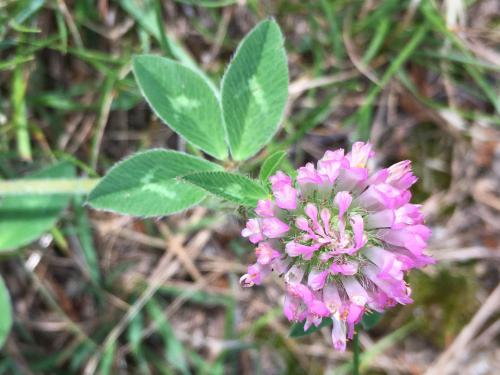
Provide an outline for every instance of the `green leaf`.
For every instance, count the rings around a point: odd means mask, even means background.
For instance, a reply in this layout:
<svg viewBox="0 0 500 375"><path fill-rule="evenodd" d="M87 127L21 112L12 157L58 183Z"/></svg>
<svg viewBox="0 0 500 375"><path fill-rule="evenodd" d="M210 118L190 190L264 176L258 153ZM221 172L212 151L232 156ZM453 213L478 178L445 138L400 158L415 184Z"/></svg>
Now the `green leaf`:
<svg viewBox="0 0 500 375"><path fill-rule="evenodd" d="M246 206L256 206L258 200L266 198L268 194L264 188L257 182L243 175L230 173L222 171L217 171L213 172L203 172L186 175L182 178L187 181L206 190L211 193L224 199Z"/></svg>
<svg viewBox="0 0 500 375"><path fill-rule="evenodd" d="M321 329L322 328L333 324L333 322L331 318L324 318L320 324L317 327L313 325L306 331L304 329L304 323L306 322L302 322L294 323L290 331L290 337L291 337L295 338L304 336L309 335Z"/></svg>
<svg viewBox="0 0 500 375"><path fill-rule="evenodd" d="M139 313L131 320L127 330L127 340L130 346L132 354L133 352L136 356L140 355L141 349L142 336L142 332L144 328L144 323L143 314Z"/></svg>
<svg viewBox="0 0 500 375"><path fill-rule="evenodd" d="M259 179L264 183L268 183L268 178L276 172L280 165L283 160L287 154L283 151L277 151L270 155L264 162L261 167L259 175Z"/></svg>
<svg viewBox="0 0 500 375"><path fill-rule="evenodd" d="M193 145L201 149L215 158L222 159L227 158L227 150L221 108L216 92L204 78L192 69L172 60L158 56L142 55L134 58L133 69L137 82L144 96L156 114L160 118L176 132Z"/></svg>
<svg viewBox="0 0 500 375"><path fill-rule="evenodd" d="M238 48L223 78L222 85L222 108L232 155L235 160L245 160L257 153L270 140L277 130L282 118L288 94L288 72L286 55L283 43L283 37L278 25L274 20L270 19L260 23L247 35Z"/></svg>
<svg viewBox="0 0 500 375"><path fill-rule="evenodd" d="M29 1L23 1L17 2L17 7L13 21L20 24L24 22L34 15L42 8L44 4L44 0L31 0Z"/></svg>
<svg viewBox="0 0 500 375"><path fill-rule="evenodd" d="M221 169L218 165L190 155L174 151L157 149L138 153L114 165L91 192L88 198L88 202L93 208L137 216L147 217L167 215L182 211L200 202L205 196L204 191L194 186L181 181L176 177L200 171Z"/></svg>
<svg viewBox="0 0 500 375"><path fill-rule="evenodd" d="M54 226L62 210L68 205L69 199L69 195L56 194L50 195L23 195L7 196L0 200L0 252L4 251L13 250L17 248L28 244L35 240ZM73 177L75 173L74 167L66 161L29 175L25 177L37 179L38 178L62 178Z"/></svg>
<svg viewBox="0 0 500 375"><path fill-rule="evenodd" d="M306 331L304 331L304 322L294 323L290 331L290 337L299 337L308 335L319 330L324 327L331 325L333 322L331 318L324 318L318 327L313 325ZM361 324L366 331L372 328L381 320L382 314L376 312L366 313L362 320Z"/></svg>
<svg viewBox="0 0 500 375"><path fill-rule="evenodd" d="M12 318L11 303L9 294L5 284L1 276L0 277L0 348L2 347L6 340L9 334L12 324Z"/></svg>
<svg viewBox="0 0 500 375"><path fill-rule="evenodd" d="M155 5L158 5L157 0L119 0L120 5L126 13L128 13L137 23L140 27L141 32L143 30L154 37L161 44L166 41L170 55L177 60L196 71L203 76L204 72L199 69L195 61L181 44L173 38L173 35L168 35L166 30L157 23L158 16Z"/></svg>
<svg viewBox="0 0 500 375"><path fill-rule="evenodd" d="M362 319L361 324L363 328L367 331L374 327L381 320L382 316L382 314L374 311L370 313L365 313L364 317Z"/></svg>
<svg viewBox="0 0 500 375"><path fill-rule="evenodd" d="M88 215L88 211L83 206L85 197L79 196L74 198L74 205L75 227L68 228L79 240L83 255L83 258L89 272L90 277L95 284L99 284L101 279L98 257L93 238L92 227Z"/></svg>
<svg viewBox="0 0 500 375"><path fill-rule="evenodd" d="M98 373L102 375L112 374L111 373L112 371L114 358L116 350L116 342L114 341L113 343L105 347L105 349L102 358L100 362Z"/></svg>
<svg viewBox="0 0 500 375"><path fill-rule="evenodd" d="M229 5L234 4L239 0L174 0L177 2L190 5L194 5L203 7L212 8L219 7L223 7Z"/></svg>
<svg viewBox="0 0 500 375"><path fill-rule="evenodd" d="M165 317L160 305L152 298L146 305L146 309L152 320L158 328L158 332L163 338L165 345L165 355L167 362L171 364L182 374L189 374L189 367L185 353L185 349L182 344L177 338L173 329L169 321Z"/></svg>

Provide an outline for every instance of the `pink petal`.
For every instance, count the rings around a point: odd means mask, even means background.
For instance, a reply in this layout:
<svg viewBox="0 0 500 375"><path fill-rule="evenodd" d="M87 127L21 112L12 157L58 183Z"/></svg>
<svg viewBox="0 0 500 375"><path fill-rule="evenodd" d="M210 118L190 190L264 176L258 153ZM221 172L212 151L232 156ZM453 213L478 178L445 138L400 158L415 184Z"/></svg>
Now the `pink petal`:
<svg viewBox="0 0 500 375"><path fill-rule="evenodd" d="M270 177L269 178L273 188L276 186L284 184L288 185L292 185L292 180L290 176L287 175L281 171L278 171L276 174Z"/></svg>
<svg viewBox="0 0 500 375"><path fill-rule="evenodd" d="M383 279L388 279L403 280L403 263L398 260L394 254L388 251L378 247L374 247L363 250L364 255L371 261L379 267L381 271L378 276Z"/></svg>
<svg viewBox="0 0 500 375"><path fill-rule="evenodd" d="M335 350L339 351L344 352L346 348L347 334L347 327L345 322L338 319L334 317L333 319L332 336L332 343Z"/></svg>
<svg viewBox="0 0 500 375"><path fill-rule="evenodd" d="M358 250L365 245L366 241L364 234L364 227L363 218L359 215L352 215L351 218L351 226L353 230L354 234L354 238L355 244L354 248L350 251L348 252L351 254Z"/></svg>
<svg viewBox="0 0 500 375"><path fill-rule="evenodd" d="M314 297L312 293L308 288L308 287L300 283L291 283L287 285L287 292L291 295L297 298L299 298L307 305L308 305L313 301Z"/></svg>
<svg viewBox="0 0 500 375"><path fill-rule="evenodd" d="M315 315L319 317L326 317L330 315L330 311L329 310L324 303L320 300L313 300L308 306L309 313Z"/></svg>
<svg viewBox="0 0 500 375"><path fill-rule="evenodd" d="M244 287L250 287L254 285L260 285L262 278L266 276L270 272L270 268L257 263L248 267L247 274L243 275L240 279L240 284Z"/></svg>
<svg viewBox="0 0 500 375"><path fill-rule="evenodd" d="M328 269L322 270L316 269L312 269L308 275L308 279L307 283L310 288L314 291L316 291L322 289L324 285L328 275L329 274Z"/></svg>
<svg viewBox="0 0 500 375"><path fill-rule="evenodd" d="M386 167L386 169L381 169L376 172L371 176L369 178L367 182L368 185L376 185L380 184L385 183L389 175L389 171Z"/></svg>
<svg viewBox="0 0 500 375"><path fill-rule="evenodd" d="M388 168L389 175L386 181L389 184L400 190L407 190L419 179L413 175L411 165L411 161L405 160L395 164Z"/></svg>
<svg viewBox="0 0 500 375"><path fill-rule="evenodd" d="M261 242L254 252L256 252L257 260L258 263L264 265L271 263L273 260L280 257L280 253L272 247L269 243L265 242Z"/></svg>
<svg viewBox="0 0 500 375"><path fill-rule="evenodd" d="M297 181L300 186L305 186L306 184L321 185L322 181L317 171L312 163L307 163L305 166L298 169Z"/></svg>
<svg viewBox="0 0 500 375"><path fill-rule="evenodd" d="M321 245L318 244L308 245L301 244L294 241L291 241L286 244L285 249L286 252L289 256L294 257L301 256L306 260L310 260L313 254L313 253L319 249Z"/></svg>
<svg viewBox="0 0 500 375"><path fill-rule="evenodd" d="M327 151L323 157L323 158L318 161L318 172L322 180L332 187L340 172L341 168L347 166L347 162L344 156L344 149L339 149L335 151Z"/></svg>
<svg viewBox="0 0 500 375"><path fill-rule="evenodd" d="M308 220L304 217L303 216L299 216L298 218L297 216L295 223L297 227L298 228L304 231L309 231L310 229Z"/></svg>
<svg viewBox="0 0 500 375"><path fill-rule="evenodd" d="M288 225L277 218L263 218L262 221L262 232L266 237L271 238L279 238L283 236L290 229Z"/></svg>
<svg viewBox="0 0 500 375"><path fill-rule="evenodd" d="M369 297L366 291L357 280L355 277L350 276L348 277L342 278L342 283L348 295L351 302L356 304L360 306L364 306L368 301Z"/></svg>
<svg viewBox="0 0 500 375"><path fill-rule="evenodd" d="M341 191L336 194L336 195L334 199L334 203L338 206L339 210L338 218L341 220L345 212L346 212L350 205L352 201L352 197L349 192L345 191Z"/></svg>
<svg viewBox="0 0 500 375"><path fill-rule="evenodd" d="M275 198L276 204L279 208L290 210L295 210L297 206L297 190L290 185L286 184L282 184L273 189L273 194Z"/></svg>
<svg viewBox="0 0 500 375"><path fill-rule="evenodd" d="M372 281L376 285L390 298L396 301L401 304L407 304L413 302L410 296L411 290L407 286L404 280L389 280L383 279L379 277L380 271L377 267L373 265L369 265L364 268L364 272L368 279Z"/></svg>
<svg viewBox="0 0 500 375"><path fill-rule="evenodd" d="M274 208L274 203L270 200L259 200L257 206L255 210L256 214L262 217L272 217L275 215Z"/></svg>
<svg viewBox="0 0 500 375"><path fill-rule="evenodd" d="M369 214L365 219L366 221L366 229L385 228L390 228L393 226L395 219L395 214L394 210L388 209Z"/></svg>
<svg viewBox="0 0 500 375"><path fill-rule="evenodd" d="M368 177L368 170L364 168L349 168L347 169L343 169L338 178L336 188L340 190L350 190L348 191L356 190L360 190L365 187Z"/></svg>
<svg viewBox="0 0 500 375"><path fill-rule="evenodd" d="M340 312L342 305L342 301L337 288L335 284L329 281L323 288L323 301L325 305L329 310L331 314L338 313Z"/></svg>
<svg viewBox="0 0 500 375"><path fill-rule="evenodd" d="M271 265L272 270L276 272L279 275L281 275L288 271L289 267L289 266L292 261L291 259L287 257L288 258L278 258L274 259Z"/></svg>
<svg viewBox="0 0 500 375"><path fill-rule="evenodd" d="M423 250L427 247L426 241L429 235L429 231L428 228L422 225L403 227L402 229L397 229L383 230L379 231L379 238L390 244L406 248L416 255L421 255Z"/></svg>
<svg viewBox="0 0 500 375"><path fill-rule="evenodd" d="M388 184L380 184L378 185L370 185L356 200L356 204L370 211L377 211L389 208L392 209L397 208L407 203L411 198L411 193L408 191L401 191Z"/></svg>
<svg viewBox="0 0 500 375"><path fill-rule="evenodd" d="M305 208L305 210L304 210L307 216L312 220L313 224L317 225L318 217L318 211L317 207L313 204L312 203L308 203Z"/></svg>
<svg viewBox="0 0 500 375"><path fill-rule="evenodd" d="M359 142L355 142L352 147L351 152L346 155L346 157L349 161L351 167L363 168L366 166L368 159L374 155L374 153L372 150L372 145L369 143Z"/></svg>
<svg viewBox="0 0 500 375"><path fill-rule="evenodd" d="M424 220L423 215L421 211L421 205L411 204L405 204L397 209L395 212L395 219L394 228L400 228L406 225L411 225L422 224Z"/></svg>
<svg viewBox="0 0 500 375"><path fill-rule="evenodd" d="M300 283L303 278L305 273L305 269L304 268L297 265L293 265L284 276L284 279L287 284L296 284Z"/></svg>
<svg viewBox="0 0 500 375"><path fill-rule="evenodd" d="M256 219L249 219L246 224L246 227L242 230L241 235L244 237L248 237L250 241L251 242L255 244L264 239L263 235L262 234L259 221Z"/></svg>
<svg viewBox="0 0 500 375"><path fill-rule="evenodd" d="M324 231L326 235L329 235L330 233L330 226L331 214L329 209L325 208L324 207L321 211L320 216L323 223Z"/></svg>
<svg viewBox="0 0 500 375"><path fill-rule="evenodd" d="M358 264L353 262L349 263L342 264L332 263L329 269L332 274L351 275L355 275L358 271Z"/></svg>

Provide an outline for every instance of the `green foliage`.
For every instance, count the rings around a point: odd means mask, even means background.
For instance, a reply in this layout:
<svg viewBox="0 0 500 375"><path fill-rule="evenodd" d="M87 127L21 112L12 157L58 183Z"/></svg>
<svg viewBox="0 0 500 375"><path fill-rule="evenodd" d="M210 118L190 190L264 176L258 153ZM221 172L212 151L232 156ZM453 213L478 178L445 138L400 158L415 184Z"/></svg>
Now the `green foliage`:
<svg viewBox="0 0 500 375"><path fill-rule="evenodd" d="M163 49L166 54L202 75L204 74L193 59L181 44L168 35L166 35L160 12L161 8L157 0L120 0L118 4L140 25L139 29L153 36L161 44Z"/></svg>
<svg viewBox="0 0 500 375"><path fill-rule="evenodd" d="M413 306L423 309L424 313L421 317L421 333L425 334L436 344L443 347L469 322L479 305L476 297L477 283L477 277L471 268L461 268L447 269L441 268L434 275L421 272L412 272L409 280L413 290L412 297L415 301Z"/></svg>
<svg viewBox="0 0 500 375"><path fill-rule="evenodd" d="M88 198L88 202L93 208L125 214L146 217L166 215L182 211L198 203L205 197L205 193L199 188L181 181L178 177L195 172L221 169L218 165L196 157L175 151L161 150L151 150L137 153L115 165L108 172L99 183L91 192Z"/></svg>
<svg viewBox="0 0 500 375"><path fill-rule="evenodd" d="M320 324L317 327L313 325L307 330L304 330L304 322L299 322L293 324L290 330L290 337L300 337L309 335L319 330L324 327L329 326L333 324L333 320L330 318L324 318ZM375 312L366 313L360 323L361 326L367 331L374 327L379 322L382 317L382 314Z"/></svg>
<svg viewBox="0 0 500 375"><path fill-rule="evenodd" d="M238 0L174 0L177 2L185 4L194 5L205 7L221 7L237 3Z"/></svg>
<svg viewBox="0 0 500 375"><path fill-rule="evenodd" d="M97 252L93 242L92 229L87 210L83 207L84 199L83 197L76 197L74 203L75 227L71 227L68 229L78 237L82 251L84 260L88 269L90 276L94 283L99 284L101 277Z"/></svg>
<svg viewBox="0 0 500 375"><path fill-rule="evenodd" d="M308 330L304 330L304 322L300 322L296 323L293 324L290 330L290 337L296 338L309 335L319 330L324 327L329 326L333 324L333 322L331 318L324 318L318 326L316 326L312 325Z"/></svg>
<svg viewBox="0 0 500 375"><path fill-rule="evenodd" d="M152 320L159 327L159 331L164 341L166 350L165 351L165 359L182 374L189 374L189 366L185 354L185 350L181 342L177 338L171 325L165 317L159 304L152 298L146 305L146 309Z"/></svg>
<svg viewBox="0 0 500 375"><path fill-rule="evenodd" d="M112 373L113 361L115 355L116 349L116 342L106 347L106 348L103 354L102 358L100 362L98 373L102 375L108 375Z"/></svg>
<svg viewBox="0 0 500 375"><path fill-rule="evenodd" d="M0 275L0 348L2 347L8 336L12 325L12 318L11 303L8 291L2 277Z"/></svg>
<svg viewBox="0 0 500 375"><path fill-rule="evenodd" d="M274 20L270 19L260 23L248 34L240 44L223 78L222 85L222 104L224 119L226 124L231 153L235 160L244 160L249 158L259 151L271 138L277 130L283 114L288 95L288 73L286 53L283 44L283 37L278 25Z"/></svg>
<svg viewBox="0 0 500 375"><path fill-rule="evenodd" d="M263 199L267 197L268 193L259 183L243 175L219 171L214 172L202 172L184 176L183 179L221 198L246 206L254 207L259 199Z"/></svg>
<svg viewBox="0 0 500 375"><path fill-rule="evenodd" d="M359 124L357 131L357 138L361 140L369 140L370 132L371 132L373 104L381 91L389 82L393 76L412 55L423 41L428 30L426 23L418 28L406 45L401 50L397 56L392 60L390 65L382 77L379 85L372 86L363 104L357 113Z"/></svg>
<svg viewBox="0 0 500 375"><path fill-rule="evenodd" d="M4 197L0 202L0 252L15 249L30 243L52 228L56 222L62 210L68 205L69 199L68 195L55 194L51 195L35 194L37 195L19 195ZM75 177L75 172L74 167L68 163L63 162L26 176L31 179L46 178L60 178Z"/></svg>
<svg viewBox="0 0 500 375"><path fill-rule="evenodd" d="M364 330L368 331L369 330L376 326L380 321L381 320L383 315L380 313L373 311L371 312L365 313L362 319L361 324Z"/></svg>
<svg viewBox="0 0 500 375"><path fill-rule="evenodd" d="M398 343L403 340L419 327L418 323L416 321L412 321L396 329L380 339L364 352L360 354L360 373L368 373L366 370L374 360L394 346ZM335 372L336 375L352 375L354 372L353 362L350 362L337 368Z"/></svg>
<svg viewBox="0 0 500 375"><path fill-rule="evenodd" d="M482 5L489 0L463 1L458 13L452 3L424 1L410 13L407 1L385 0L368 7L366 2L322 0L315 2L280 0L270 2L248 1L227 9L200 9L199 6L222 6L235 0L177 0L180 4L150 0L120 0L111 3L87 1L65 2L38 0L5 1L0 10L0 97L0 175L13 180L29 165L29 155L38 160L69 158L91 177L134 147L145 148L160 142L172 146L178 139L149 119L139 102L144 100L129 70L131 55L158 53L191 69L211 87L215 87L197 63L202 61L210 75L219 75L238 41L233 38L248 28L249 20L273 13L284 27L294 80L293 101L282 136L266 149L290 151L293 161L283 158L278 168L291 174L295 167L346 140L358 137L384 144L379 159L388 162L401 153L413 160L417 174L423 177L413 193L416 202L449 188L451 175L448 166L456 163L453 143L477 137L477 123L484 132L499 124L498 68L488 52L494 44L496 17L485 17ZM237 357L253 373L266 373L271 362L276 373L316 374L331 366L336 374L352 374L351 358L345 367L338 360L301 355L296 344L273 322L282 318L281 308L270 309L242 328L234 323L234 305L238 303L237 274L232 273L215 289L186 288L181 266L172 283L164 284L159 291L168 295L167 303L177 298L190 304L186 315L185 304L167 323L166 329L163 300L156 312L141 311L130 322L130 333L106 348L98 371L114 373L113 364L139 374L180 373L184 367L197 374L235 373L241 368L230 366L238 350L246 350ZM137 246L135 241L147 238L162 246L154 222L134 223L134 239L115 238L120 251L103 252L101 234L92 232L92 223L78 196L59 231L55 229L56 214L46 228L54 233L54 253L61 262L78 266L51 268L55 290L72 291L63 298L50 298L52 280L42 280L32 314L57 316L69 323L63 329L39 333L36 327L17 320L15 340L18 356L5 349L0 358L0 374L22 372L18 359L23 357L27 372L54 374L79 374L122 314L123 280L137 279L133 266L140 263L139 272L148 278L151 250ZM488 264L484 259L471 262L441 264L429 274L414 272L410 279L415 304L386 311L397 319L386 319L371 337L374 342L361 356L362 373L375 373L376 359L398 344L409 351L415 338L443 347L452 340L478 309L477 291L496 278L493 267L479 278L476 266ZM218 327L222 348L216 356L210 348L192 348L175 338L178 320L191 316L192 305ZM251 143L275 129L265 121L249 122L247 118L226 125L237 130L242 123ZM275 168L273 153L261 164L261 157L250 163L226 163L245 172L260 170L259 180L265 181ZM223 217L223 210L186 226L175 226L180 220L169 221L179 233L190 238L194 231L211 226ZM478 44L459 37L462 16L477 24L474 30L482 37ZM226 255L225 244L244 242L218 236L215 257ZM440 210L438 220L446 219L457 206L452 202ZM34 216L19 227L22 236L31 235ZM8 277L12 291L25 286L24 278ZM1 269L18 274L19 261L10 262ZM131 291L127 282L127 302L133 304L140 290ZM244 96L226 96L242 108L246 112ZM368 329L375 314L367 314L358 329ZM83 335L75 331L82 321L94 327ZM220 315L227 304L227 332L222 338L223 322ZM169 176L168 183L178 182L183 190L197 187ZM9 234L0 215L0 241ZM401 141L396 148L384 143L394 135ZM13 293L22 305L32 288L25 293ZM376 116L380 127L371 135L371 123ZM248 58L259 59L259 48L253 48ZM248 92L248 84L235 78L235 83ZM215 94L221 114L222 94ZM141 205L142 197L137 192L135 206ZM210 143L208 153L221 150ZM8 318L0 309L0 333L2 320ZM0 206L11 198L0 196ZM490 153L486 144L479 154ZM70 311L69 320L59 314ZM158 198L155 205L169 203ZM195 194L208 194L198 187ZM246 241L242 256L249 251ZM148 195L144 203L153 206ZM90 311L96 319L87 319ZM477 44L482 50L471 50Z"/></svg>
<svg viewBox="0 0 500 375"><path fill-rule="evenodd" d="M172 60L157 56L142 55L134 58L133 69L138 84L144 96L157 115L171 128L192 144L218 159L223 159L227 157L227 147L225 143L225 137L221 110L217 94L211 86L203 77L193 70Z"/></svg>
<svg viewBox="0 0 500 375"><path fill-rule="evenodd" d="M268 178L274 174L275 174L284 158L286 157L287 153L283 151L277 151L270 155L263 163L261 167L259 175L259 179L264 183L268 183Z"/></svg>

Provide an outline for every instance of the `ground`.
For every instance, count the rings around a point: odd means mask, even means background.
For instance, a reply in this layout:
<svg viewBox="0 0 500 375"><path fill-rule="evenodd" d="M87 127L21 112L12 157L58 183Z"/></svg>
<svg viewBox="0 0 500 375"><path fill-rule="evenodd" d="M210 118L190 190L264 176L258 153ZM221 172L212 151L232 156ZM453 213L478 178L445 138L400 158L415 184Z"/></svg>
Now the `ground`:
<svg viewBox="0 0 500 375"><path fill-rule="evenodd" d="M217 84L240 39L262 18L275 17L286 39L290 76L290 91L285 120L272 143L242 168L247 175L256 176L261 163L275 149L287 150L291 165L296 167L319 158L326 150L347 147L354 139L369 139L374 145L378 167L404 159L412 159L419 181L414 188L414 201L421 202L432 234L429 252L440 262L410 275L415 304L389 310L372 330L360 334L363 374L500 374L499 322L500 192L499 5L495 0L404 1L398 0L218 1L229 5L214 8L202 6L216 1L94 0L82 1L0 0L0 177L15 178L63 159L75 164L81 177L99 177L117 161L137 151L157 147L191 151L190 147L155 117L141 96L131 73L131 56L140 53L152 53L182 60L188 54ZM94 211L75 198L50 233L13 254L3 255L0 270L11 295L15 320L14 328L0 355L0 374L91 374L96 368L103 374L181 373L234 374L350 374L351 352L337 353L332 349L328 328L298 340L289 337L290 325L281 314L283 282L272 278L262 287L242 290L237 281L253 258L252 246L240 237L244 214L238 208L209 199L196 208L171 217L145 220Z"/></svg>

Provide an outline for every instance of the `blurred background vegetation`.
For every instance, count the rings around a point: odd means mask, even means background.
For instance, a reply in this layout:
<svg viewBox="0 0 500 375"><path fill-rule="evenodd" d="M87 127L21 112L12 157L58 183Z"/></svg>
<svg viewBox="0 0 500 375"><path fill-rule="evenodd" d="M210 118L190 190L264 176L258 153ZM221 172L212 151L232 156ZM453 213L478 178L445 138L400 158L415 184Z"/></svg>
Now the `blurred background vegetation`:
<svg viewBox="0 0 500 375"><path fill-rule="evenodd" d="M157 53L201 68L217 83L238 42L260 20L273 15L285 34L291 80L287 116L278 137L245 168L254 175L263 159L275 150L287 150L291 167L319 158L325 150L346 147L354 139L371 139L377 151L377 163L382 166L406 158L414 160L415 170L420 179L414 191L415 201L421 201L433 234L430 251L440 263L410 275L415 304L390 310L374 328L361 334L363 374L500 374L499 334L500 182L500 3L496 0L237 0L0 0L0 179L18 178L32 172L49 175L73 165L80 177L99 177L115 162L137 150L159 147L190 151L189 147L154 116L141 96L130 71L131 57L138 53ZM210 201L183 214L157 220L140 220L92 211L83 206L84 196L68 197L71 205L50 222L48 234L16 251L1 251L0 270L12 298L14 321L12 332L0 354L0 374L350 374L351 354L332 351L328 327L305 338L291 339L280 305L282 292L280 280L269 281L267 287L242 290L237 283L253 253L249 245L239 238L239 213ZM28 229L10 232L0 212L0 245L8 236L29 237ZM145 293L150 285L157 293Z"/></svg>

